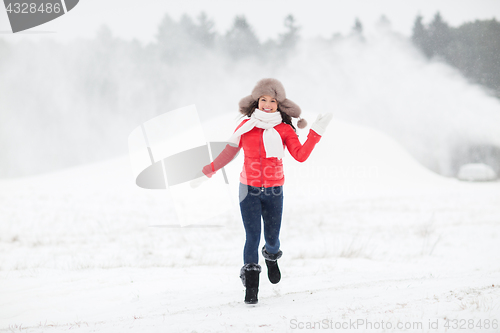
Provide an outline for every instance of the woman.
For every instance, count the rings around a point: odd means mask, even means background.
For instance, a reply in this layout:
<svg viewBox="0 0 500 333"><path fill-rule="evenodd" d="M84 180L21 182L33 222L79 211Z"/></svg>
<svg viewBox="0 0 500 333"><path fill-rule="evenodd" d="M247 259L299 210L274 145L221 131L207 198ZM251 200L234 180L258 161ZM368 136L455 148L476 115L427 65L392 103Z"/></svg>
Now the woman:
<svg viewBox="0 0 500 333"><path fill-rule="evenodd" d="M282 255L279 238L283 206L283 190L284 178L282 161L285 145L293 157L300 162L305 161L319 141L333 115L319 116L312 125L305 143L301 145L291 120L300 116L301 109L286 97L283 85L277 79L267 78L259 81L250 95L242 99L239 104L240 111L246 118L239 125L231 137L227 146L212 163L203 168L203 173L210 178L214 173L232 160L239 150L243 148L245 157L243 169L240 175L239 199L242 218L246 234L246 240L244 248L244 265L239 273L246 290L245 303L254 304L258 302L259 274L262 268L259 264L258 250L261 234L261 218L263 219L265 244L262 251L268 271L269 281L274 284L280 282L281 276L277 261ZM308 123L301 118L296 125L303 129Z"/></svg>

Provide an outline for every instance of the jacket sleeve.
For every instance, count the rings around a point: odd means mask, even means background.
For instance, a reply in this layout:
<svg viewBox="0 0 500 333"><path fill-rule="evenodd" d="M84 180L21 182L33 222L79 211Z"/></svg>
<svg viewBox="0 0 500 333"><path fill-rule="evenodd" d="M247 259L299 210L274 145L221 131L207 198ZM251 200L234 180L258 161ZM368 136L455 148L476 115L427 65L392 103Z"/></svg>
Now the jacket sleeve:
<svg viewBox="0 0 500 333"><path fill-rule="evenodd" d="M290 126L290 128L286 134L284 142L288 150L294 159L300 162L304 162L310 155L312 151L316 144L320 141L321 137L318 133L311 129L309 132L306 142L302 145L299 140L297 135Z"/></svg>
<svg viewBox="0 0 500 333"><path fill-rule="evenodd" d="M241 139L238 146L230 144L227 144L223 151L215 158L213 162L203 167L202 171L207 177L211 178L215 172L222 168L230 162L232 161L239 151L241 147ZM241 127L247 120L243 120L238 126L235 131Z"/></svg>
<svg viewBox="0 0 500 333"><path fill-rule="evenodd" d="M213 162L205 166L202 170L205 175L210 178L217 171L222 168L230 162L231 162L236 155L240 149L240 147L235 145L227 144L223 151L215 158Z"/></svg>

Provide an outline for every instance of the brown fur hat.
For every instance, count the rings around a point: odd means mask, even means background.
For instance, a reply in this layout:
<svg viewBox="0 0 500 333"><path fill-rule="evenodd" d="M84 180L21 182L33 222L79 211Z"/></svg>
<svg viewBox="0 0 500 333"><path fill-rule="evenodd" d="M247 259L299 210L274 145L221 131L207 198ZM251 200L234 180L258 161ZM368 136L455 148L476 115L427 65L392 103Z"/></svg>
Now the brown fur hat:
<svg viewBox="0 0 500 333"><path fill-rule="evenodd" d="M307 126L306 120L300 118L301 111L299 106L290 100L286 98L285 90L281 82L272 78L265 78L258 81L251 94L252 95L247 96L240 100L239 105L241 113L244 113L243 109L250 107L250 105L264 95L268 95L276 99L278 102L279 109L294 118L299 118L297 125L297 127L302 129Z"/></svg>

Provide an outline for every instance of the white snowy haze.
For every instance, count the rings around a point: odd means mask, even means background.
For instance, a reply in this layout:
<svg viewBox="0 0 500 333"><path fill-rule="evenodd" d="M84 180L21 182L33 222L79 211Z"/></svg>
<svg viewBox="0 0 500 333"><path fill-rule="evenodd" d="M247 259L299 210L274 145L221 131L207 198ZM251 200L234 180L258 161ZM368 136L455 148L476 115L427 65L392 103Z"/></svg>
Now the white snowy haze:
<svg viewBox="0 0 500 333"><path fill-rule="evenodd" d="M273 41L263 43L258 52L246 44L224 50L220 33L200 39L208 44L195 44L167 18L161 24L172 35L158 33L155 42L124 41L104 26L93 39L79 38L64 42L31 39L15 42L0 37L0 274L0 332L288 332L322 330L331 331L349 327L358 332L497 332L500 318L500 182L466 182L455 179L459 166L472 162L484 162L499 172L498 150L500 146L500 101L438 59L428 60L405 37L393 31L387 23L378 24L361 35L352 33L326 38L301 38L294 50L283 54ZM242 153L225 168L234 200L234 210L220 216L219 227L180 227L169 190L145 190L135 185L127 149L129 133L152 117L195 103L208 141L226 140L239 122L238 102L264 77L275 77L283 83L288 97L299 105L309 126L297 131L302 144L318 114L330 112L335 116L308 160L300 164L285 151L284 211L280 236L282 281L276 285L270 284L262 256L258 305L243 304L244 289L239 278L245 237L237 202L238 177L244 161Z"/></svg>
<svg viewBox="0 0 500 333"><path fill-rule="evenodd" d="M391 31L387 23L378 25L363 37L354 34L338 37L300 40L295 50L283 55L277 52L272 42L264 43L256 56L247 51L248 45L239 45L243 53L218 47L218 36L212 36L214 46L196 44L180 31L165 35L157 34L158 42L142 45L138 41L126 42L114 36L112 31L104 25L93 40L79 39L64 43L49 41L25 41L13 43L0 40L1 69L0 92L2 119L0 126L0 177L10 177L34 174L126 154L126 138L132 129L154 116L185 105L196 104L203 121L224 113L238 114L238 100L249 94L258 78L275 77L283 82L289 98L301 106L304 118L313 123L310 113L332 112L336 118L381 129L403 145L418 161L431 170L446 176L456 176L459 166L473 162L487 163L500 174L500 101L492 97L482 88L468 82L458 71L438 60L429 61L404 37ZM479 149L497 153L495 157L473 155ZM174 19L165 20L161 22L166 26Z"/></svg>

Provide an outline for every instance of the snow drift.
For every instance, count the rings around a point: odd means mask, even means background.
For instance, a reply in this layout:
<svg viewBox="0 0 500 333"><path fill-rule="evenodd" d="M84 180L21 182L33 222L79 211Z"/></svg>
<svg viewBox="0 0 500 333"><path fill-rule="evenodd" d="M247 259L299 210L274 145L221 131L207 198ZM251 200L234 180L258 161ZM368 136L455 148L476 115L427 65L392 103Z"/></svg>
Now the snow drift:
<svg viewBox="0 0 500 333"><path fill-rule="evenodd" d="M0 248L0 327L12 330L27 328L33 331L67 330L119 332L129 328L150 332L170 330L178 332L205 331L293 331L294 324L327 320L338 322L361 319L381 322L419 322L425 326L429 320L459 319L492 320L498 317L500 307L498 301L500 192L497 183L466 183L436 175L423 167L390 137L375 130L334 120L306 163L285 160L285 207L281 238L283 257L280 261L283 277L279 285L271 285L262 273L258 307L250 308L242 303L243 289L238 277L242 261L244 230L237 215L220 216L228 221L222 228L180 228L167 192L141 189L135 186L128 157L72 168L49 174L0 182ZM235 114L226 114L212 123L204 122L207 139L223 139L235 129ZM242 163L238 159L226 167L232 186L236 185ZM301 140L305 140L305 130L299 132Z"/></svg>

